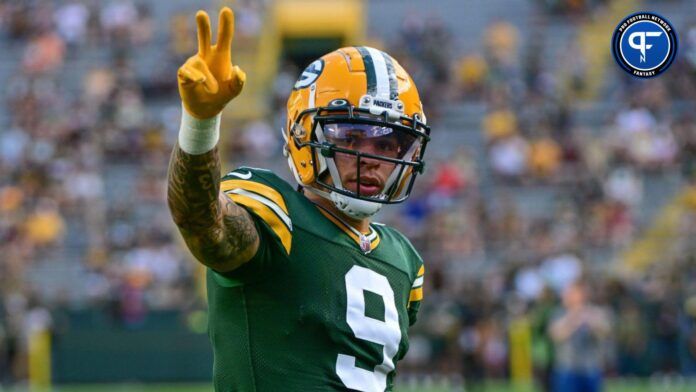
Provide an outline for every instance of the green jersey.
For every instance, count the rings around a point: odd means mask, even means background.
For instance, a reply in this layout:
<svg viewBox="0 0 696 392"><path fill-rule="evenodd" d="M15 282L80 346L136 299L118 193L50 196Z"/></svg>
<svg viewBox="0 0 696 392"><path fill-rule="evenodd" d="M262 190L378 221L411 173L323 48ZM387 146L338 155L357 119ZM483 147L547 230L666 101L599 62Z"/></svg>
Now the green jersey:
<svg viewBox="0 0 696 392"><path fill-rule="evenodd" d="M234 201L248 210L254 218L261 241L257 254L248 262L233 272L221 273L209 270L207 276L209 311L209 333L214 352L214 383L216 391L273 391L387 391L392 389L395 366L408 350L407 328L415 322L422 295L423 262L406 238L395 230L383 225L371 224L370 232L359 236L353 232L340 220L319 208L303 195L270 171L243 167L225 175L220 188Z"/></svg>

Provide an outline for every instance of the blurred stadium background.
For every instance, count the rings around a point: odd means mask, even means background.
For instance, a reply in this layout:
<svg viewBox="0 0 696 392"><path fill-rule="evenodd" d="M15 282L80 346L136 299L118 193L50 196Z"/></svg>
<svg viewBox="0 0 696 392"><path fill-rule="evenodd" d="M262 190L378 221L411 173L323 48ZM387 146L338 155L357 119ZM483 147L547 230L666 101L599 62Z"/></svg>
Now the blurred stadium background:
<svg viewBox="0 0 696 392"><path fill-rule="evenodd" d="M378 218L403 230L421 252L428 265L424 304L418 322L411 330L411 349L400 367L397 391L502 390L547 390L549 375L576 351L604 373L606 391L694 391L696 368L696 7L694 0L432 0L312 1L74 0L49 1L0 1L0 288L0 390L53 388L59 391L210 391L211 360L199 269L181 243L165 206L166 167L179 124L180 108L175 76L177 67L196 50L194 12L203 7L214 16L221 5L232 5L237 16L233 58L250 76L244 92L225 113L223 127L225 170L240 164L270 168L290 179L279 148L285 100L300 70L316 56L343 45L366 44L386 50L403 64L418 83L433 130L426 175L409 201L386 211ZM681 42L677 60L666 74L651 80L635 80L619 70L608 51L611 35L620 18L639 10L656 11L675 25ZM561 293L578 278L588 283L588 301L612 327L602 342L553 341L549 326L565 313Z"/></svg>

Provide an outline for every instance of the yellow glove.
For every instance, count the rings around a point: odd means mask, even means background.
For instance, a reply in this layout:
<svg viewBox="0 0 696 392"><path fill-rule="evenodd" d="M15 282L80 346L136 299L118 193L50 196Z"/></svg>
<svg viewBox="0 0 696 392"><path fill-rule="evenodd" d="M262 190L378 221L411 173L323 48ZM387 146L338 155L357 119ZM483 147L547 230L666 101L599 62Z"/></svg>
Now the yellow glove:
<svg viewBox="0 0 696 392"><path fill-rule="evenodd" d="M194 117L200 119L209 119L220 113L227 103L240 93L246 80L246 74L237 66L233 66L231 62L231 45L234 34L234 14L230 8L224 6L219 15L219 27L216 45L211 45L211 31L209 15L201 10L196 13L198 44L198 53L188 59L179 69L177 74L179 91L185 110Z"/></svg>

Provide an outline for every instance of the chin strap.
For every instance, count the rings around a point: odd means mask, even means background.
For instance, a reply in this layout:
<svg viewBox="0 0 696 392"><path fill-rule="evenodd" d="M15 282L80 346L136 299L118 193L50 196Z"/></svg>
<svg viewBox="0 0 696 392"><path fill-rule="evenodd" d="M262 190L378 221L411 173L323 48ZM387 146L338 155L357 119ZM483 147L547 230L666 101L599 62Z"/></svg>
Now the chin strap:
<svg viewBox="0 0 696 392"><path fill-rule="evenodd" d="M368 218L376 214L381 208L383 204L380 203L357 199L335 192L326 192L306 185L305 189L333 202L339 211L355 219L363 219Z"/></svg>

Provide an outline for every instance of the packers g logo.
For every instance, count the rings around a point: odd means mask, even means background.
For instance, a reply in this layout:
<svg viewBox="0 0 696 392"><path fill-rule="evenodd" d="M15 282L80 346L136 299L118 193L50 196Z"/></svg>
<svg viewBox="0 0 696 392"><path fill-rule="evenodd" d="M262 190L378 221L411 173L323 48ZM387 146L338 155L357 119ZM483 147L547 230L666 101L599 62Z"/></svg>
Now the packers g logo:
<svg viewBox="0 0 696 392"><path fill-rule="evenodd" d="M300 77L294 85L293 89L295 90L305 88L309 86L316 81L321 74L324 68L324 64L323 60L319 59L311 63L302 73Z"/></svg>
<svg viewBox="0 0 696 392"><path fill-rule="evenodd" d="M678 43L676 32L670 22L656 14L648 12L641 12L630 15L619 23L612 37L612 52L617 63L627 72L634 76L642 78L649 78L657 76L669 68L676 56Z"/></svg>

